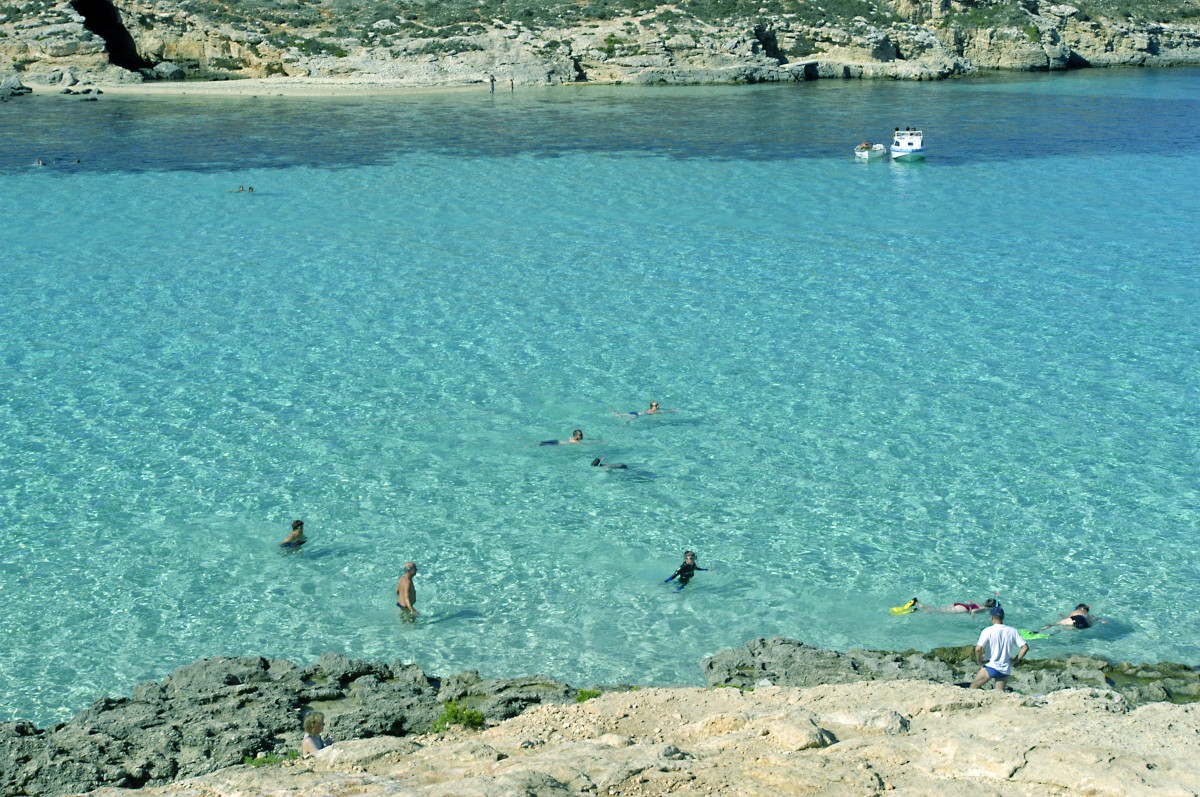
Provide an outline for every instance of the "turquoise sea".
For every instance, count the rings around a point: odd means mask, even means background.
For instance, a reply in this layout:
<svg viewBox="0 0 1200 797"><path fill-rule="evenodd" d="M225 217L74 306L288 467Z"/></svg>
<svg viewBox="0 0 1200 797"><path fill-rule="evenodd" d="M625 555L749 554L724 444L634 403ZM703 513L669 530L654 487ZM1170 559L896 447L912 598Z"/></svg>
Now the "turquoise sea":
<svg viewBox="0 0 1200 797"><path fill-rule="evenodd" d="M991 76L939 83L821 81L795 85L671 88L604 87L442 92L375 98L29 97L0 105L0 719L52 722L203 656L257 654L310 663L323 652L418 663L430 673L543 674L574 684L701 684L700 657L760 636L784 635L825 647L898 649L973 644L984 619L888 612L914 596L931 605L1001 595L1013 625L1034 628L1087 601L1108 625L1035 642L1035 658L1085 652L1118 660L1199 662L1200 401L1200 69ZM920 125L930 151L925 163L854 162L853 145ZM405 560L418 562L418 623L401 624L393 590ZM706 570L681 593L663 582L690 547ZM294 517L306 520L310 542L297 553L278 548ZM629 421L610 412L644 409L652 399L679 412ZM537 446L582 428L586 446ZM601 455L628 471L589 467Z"/></svg>

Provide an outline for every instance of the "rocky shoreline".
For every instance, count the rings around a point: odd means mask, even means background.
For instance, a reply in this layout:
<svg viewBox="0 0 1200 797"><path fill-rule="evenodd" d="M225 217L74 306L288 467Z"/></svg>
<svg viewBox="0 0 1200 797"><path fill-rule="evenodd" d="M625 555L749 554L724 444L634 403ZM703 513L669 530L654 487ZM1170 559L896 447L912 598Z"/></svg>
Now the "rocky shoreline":
<svg viewBox="0 0 1200 797"><path fill-rule="evenodd" d="M164 680L140 683L129 698L102 698L68 722L40 730L30 722L0 723L0 793L6 797L77 793L102 787L144 788L207 775L258 756L277 756L299 749L301 717L306 711L321 710L340 751L350 749L344 742L357 739L391 739L360 749L393 762L427 745L411 741L430 734L450 703L477 713L484 724L497 727L536 708L543 712L574 710L581 700L603 693L607 701L627 700L648 690L626 685L581 690L543 677L486 680L473 671L438 679L412 664L358 661L328 653L309 666L258 657L214 658L179 668ZM937 699L982 709L984 698L952 686L968 679L975 669L969 648L940 649L930 652L826 651L791 639L753 640L746 647L718 652L701 663L708 690L677 688L651 691L677 695L662 701L705 702L713 692L803 695L812 689L848 688L848 696L865 689L897 699L908 693L951 695ZM1189 666L1114 664L1087 656L1027 662L1010 683L1016 705L1058 705L1057 692L1081 691L1113 714L1173 701L1188 722L1198 722L1193 703L1200 700L1200 672ZM904 713L872 711L868 725L881 723L882 732L901 734L911 721ZM673 716L645 716L638 720L660 729L646 744L661 746L663 724L680 724ZM822 749L841 735L810 730ZM194 794L247 794L242 785L231 791L201 791Z"/></svg>
<svg viewBox="0 0 1200 797"><path fill-rule="evenodd" d="M374 11L362 4L314 16L290 4L257 17L232 15L234 7L218 3L97 0L52 3L45 0L18 0L0 9L0 76L14 76L27 85L57 87L172 81L224 81L251 78L375 81L407 87L489 86L502 91L524 86L575 83L689 84L777 82L830 78L942 79L983 70L1058 70L1096 66L1160 66L1200 64L1200 20L1184 7L1106 13L1066 4L1047 4L1032 0L893 0L826 7L793 0L766 0L753 16L701 14L687 5L665 5L634 12L603 4L603 18L565 18L554 9L527 9L528 19L504 19L471 12L463 19L428 20L416 12Z"/></svg>

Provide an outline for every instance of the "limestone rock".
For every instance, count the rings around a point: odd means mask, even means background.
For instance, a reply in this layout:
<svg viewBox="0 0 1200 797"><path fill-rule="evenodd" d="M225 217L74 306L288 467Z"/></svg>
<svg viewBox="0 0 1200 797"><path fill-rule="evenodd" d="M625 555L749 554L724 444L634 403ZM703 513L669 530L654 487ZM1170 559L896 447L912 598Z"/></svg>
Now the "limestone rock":
<svg viewBox="0 0 1200 797"><path fill-rule="evenodd" d="M708 685L748 688L764 680L776 686L809 686L867 681L926 680L941 683L969 682L978 670L970 647L901 653L855 650L843 653L814 648L794 639L755 639L742 648L721 651L700 662ZM1163 699L1194 700L1200 693L1200 673L1191 667L1169 664L1152 665L1114 664L1095 657L1073 656L1058 660L1029 660L1015 670L1008 686L1024 694L1042 694L1069 688L1113 689L1134 704Z"/></svg>
<svg viewBox="0 0 1200 797"><path fill-rule="evenodd" d="M55 795L109 785L134 788L213 771L259 754L299 748L302 714L309 709L325 712L327 732L340 739L428 732L443 709L436 685L413 665L355 661L328 653L314 665L302 668L286 661L252 657L207 659L178 669L162 681L137 684L130 698L103 698L65 724L40 730L27 723L0 723L0 794ZM486 680L473 673L449 679L475 698L486 719L495 722L540 701L570 699L570 687L543 679Z"/></svg>
<svg viewBox="0 0 1200 797"><path fill-rule="evenodd" d="M32 89L24 85L18 76L14 75L5 75L0 77L0 98L6 99L12 96L23 96L32 92Z"/></svg>
<svg viewBox="0 0 1200 797"><path fill-rule="evenodd" d="M1200 748L1200 713L1192 706L1157 704L1131 709L1107 690L1074 689L1035 699L912 681L812 687L768 687L755 690L675 688L608 693L582 704L539 706L484 731L341 742L309 759L263 768L234 767L166 787L143 789L143 797L271 797L289 794L320 794L328 797L553 795L606 794L646 797L716 794L762 797L805 795L919 794L952 797L982 794L1035 797L1069 794L1169 796L1200 791L1200 773L1193 765ZM118 791L102 788L94 797L119 797ZM906 718L905 728L895 727L895 718Z"/></svg>
<svg viewBox="0 0 1200 797"><path fill-rule="evenodd" d="M322 78L377 79L406 86L480 85L489 73L516 86L576 82L695 83L755 82L822 78L876 78L934 80L984 69L1047 70L1086 66L1200 64L1200 25L1091 18L1072 5L1003 2L988 3L986 7L1012 6L1007 23L988 28L968 28L952 11L966 6L946 0L884 0L873 7L872 17L813 19L793 12L706 22L679 8L664 6L652 13L554 26L495 20L464 26L452 34L382 17L355 31L337 24L337 19L263 27L255 20L173 0L114 0L123 35L107 42L89 30L85 19L68 3L49 6L20 0L0 14L0 70L22 69L32 82L52 82L72 68L79 80L126 81L139 74L113 66L113 60L134 69L146 64L149 79L216 79L303 76Z"/></svg>
<svg viewBox="0 0 1200 797"><path fill-rule="evenodd" d="M173 81L184 80L187 76L186 71L181 67L168 61L164 61L157 64L152 68L143 72L146 77L156 80L166 80Z"/></svg>

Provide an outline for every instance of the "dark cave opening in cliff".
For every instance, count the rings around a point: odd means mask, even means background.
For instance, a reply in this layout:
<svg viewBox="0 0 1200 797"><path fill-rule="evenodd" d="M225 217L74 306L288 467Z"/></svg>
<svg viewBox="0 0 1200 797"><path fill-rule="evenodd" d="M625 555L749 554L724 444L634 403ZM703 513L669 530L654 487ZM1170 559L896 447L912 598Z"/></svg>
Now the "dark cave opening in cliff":
<svg viewBox="0 0 1200 797"><path fill-rule="evenodd" d="M84 28L104 39L111 64L133 71L153 66L152 63L142 58L138 52L132 36L123 24L116 9L109 0L72 0L71 5L77 13L84 17Z"/></svg>

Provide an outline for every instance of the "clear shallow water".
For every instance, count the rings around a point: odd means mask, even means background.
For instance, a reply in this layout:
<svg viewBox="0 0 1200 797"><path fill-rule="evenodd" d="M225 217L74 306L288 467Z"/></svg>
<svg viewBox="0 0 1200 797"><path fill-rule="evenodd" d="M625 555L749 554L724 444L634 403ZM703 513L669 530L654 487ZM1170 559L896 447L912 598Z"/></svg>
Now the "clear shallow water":
<svg viewBox="0 0 1200 797"><path fill-rule="evenodd" d="M0 105L0 574L0 717L52 721L202 656L252 653L310 661L325 651L416 662L435 674L474 668L497 677L539 672L574 683L699 683L702 655L776 633L829 647L919 648L973 643L982 620L887 613L913 595L934 604L1001 594L1016 626L1041 625L1083 600L1113 624L1036 643L1035 656L1085 652L1117 659L1196 661L1198 495L1200 223L1200 73L1165 70L1006 77L939 84L838 83L736 88L555 90L348 100L117 99L82 104L49 97ZM922 124L932 153L925 164L854 163L849 148L898 124ZM392 590L405 559L418 561L419 625L400 625ZM709 567L681 594L661 584L688 547ZM293 555L276 548L294 517L304 517L312 542ZM640 409L653 398L682 412L628 423L608 411ZM581 448L535 446L578 427L600 442ZM627 473L587 467L598 454L633 466Z"/></svg>

